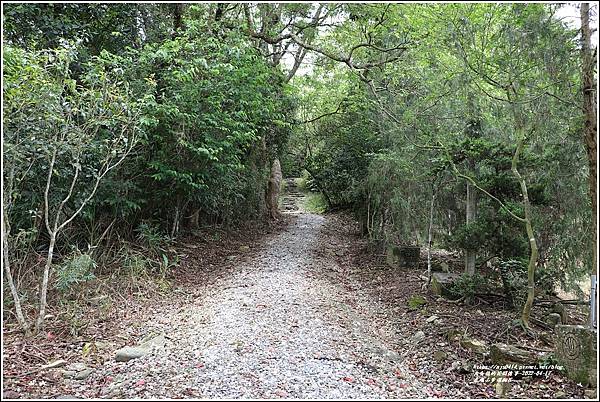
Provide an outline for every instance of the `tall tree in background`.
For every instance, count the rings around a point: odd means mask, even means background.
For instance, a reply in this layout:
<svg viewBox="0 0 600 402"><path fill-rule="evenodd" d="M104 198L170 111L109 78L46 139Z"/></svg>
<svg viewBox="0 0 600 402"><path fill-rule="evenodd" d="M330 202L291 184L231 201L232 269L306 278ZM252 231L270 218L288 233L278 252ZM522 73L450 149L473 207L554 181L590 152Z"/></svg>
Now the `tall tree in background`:
<svg viewBox="0 0 600 402"><path fill-rule="evenodd" d="M591 47L590 11L589 3L582 3L580 11L581 12L582 58L582 80L583 102L584 124L584 142L588 158L589 174L589 191L591 200L592 212L592 235L597 239L597 134L597 100L595 76L594 68L596 64L597 50ZM597 275L597 253L598 253L596 240L595 241L592 271L592 275Z"/></svg>

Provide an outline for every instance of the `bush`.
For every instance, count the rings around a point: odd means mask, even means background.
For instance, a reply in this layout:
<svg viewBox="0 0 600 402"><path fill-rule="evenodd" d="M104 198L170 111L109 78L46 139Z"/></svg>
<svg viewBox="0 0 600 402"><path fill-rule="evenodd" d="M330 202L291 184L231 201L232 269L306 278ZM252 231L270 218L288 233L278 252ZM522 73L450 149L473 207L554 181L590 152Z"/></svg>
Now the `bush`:
<svg viewBox="0 0 600 402"><path fill-rule="evenodd" d="M459 298L464 297L464 299L469 301L473 299L475 295L478 291L480 292L487 287L487 283L486 279L482 276L478 274L471 275L464 273L453 283L449 290L452 296Z"/></svg>
<svg viewBox="0 0 600 402"><path fill-rule="evenodd" d="M95 279L93 271L96 267L96 263L90 254L82 253L78 250L75 254L58 267L56 271L56 282L55 286L59 291L64 292L68 291L75 285Z"/></svg>

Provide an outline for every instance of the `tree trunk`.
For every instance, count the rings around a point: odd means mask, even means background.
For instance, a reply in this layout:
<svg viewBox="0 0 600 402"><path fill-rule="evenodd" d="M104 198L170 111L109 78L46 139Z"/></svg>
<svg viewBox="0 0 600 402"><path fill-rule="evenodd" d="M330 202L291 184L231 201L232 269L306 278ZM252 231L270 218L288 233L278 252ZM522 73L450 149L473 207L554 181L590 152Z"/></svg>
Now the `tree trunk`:
<svg viewBox="0 0 600 402"><path fill-rule="evenodd" d="M513 173L519 182L521 190L524 207L526 231L529 239L530 249L530 255L527 271L528 275L527 298L522 311L522 322L525 328L529 328L529 323L532 305L534 301L535 281L535 272L538 255L538 249L532 225L532 218L530 201L528 195L528 191L526 183L518 170L518 165L519 157L524 145L524 139L522 133L517 142L517 147L512 160L512 164L511 168Z"/></svg>
<svg viewBox="0 0 600 402"><path fill-rule="evenodd" d="M175 3L171 6L173 6L173 28L174 30L173 35L174 37L180 34L183 29L183 3Z"/></svg>
<svg viewBox="0 0 600 402"><path fill-rule="evenodd" d="M468 225L474 221L476 217L477 204L476 189L472 187L470 183L467 183L466 210L466 224ZM475 275L476 252L474 250L466 249L465 252L465 273L468 275Z"/></svg>
<svg viewBox="0 0 600 402"><path fill-rule="evenodd" d="M432 270L431 259L432 233L435 199L437 191L435 184L432 188L432 196L431 201L429 218L428 233L428 237L427 260L428 283L428 285L431 281Z"/></svg>
<svg viewBox="0 0 600 402"><path fill-rule="evenodd" d="M591 47L591 32L589 22L589 3L581 3L581 11L582 59L582 70L584 125L584 141L588 159L589 173L589 192L591 200L592 212L592 233L594 237L594 250L591 275L597 275L597 260L598 256L597 233L597 191L596 187L597 179L597 115L596 102L597 94L595 93L596 85L594 77L595 57L595 53ZM598 307L598 302L594 304ZM594 294L590 297L596 297Z"/></svg>
<svg viewBox="0 0 600 402"><path fill-rule="evenodd" d="M39 312L38 317L36 323L35 332L38 333L42 329L46 313L47 297L47 293L49 280L49 276L52 265L54 249L56 240L57 232L52 232L50 235L50 241L48 249L48 253L46 262L44 270L43 278L40 291L40 301Z"/></svg>
<svg viewBox="0 0 600 402"><path fill-rule="evenodd" d="M6 214L3 210L2 229L2 247L4 268L6 273L6 278L14 301L16 318L19 324L27 336L30 335L30 329L29 324L25 318L16 286L13 279L10 264L8 241L8 234L5 224Z"/></svg>

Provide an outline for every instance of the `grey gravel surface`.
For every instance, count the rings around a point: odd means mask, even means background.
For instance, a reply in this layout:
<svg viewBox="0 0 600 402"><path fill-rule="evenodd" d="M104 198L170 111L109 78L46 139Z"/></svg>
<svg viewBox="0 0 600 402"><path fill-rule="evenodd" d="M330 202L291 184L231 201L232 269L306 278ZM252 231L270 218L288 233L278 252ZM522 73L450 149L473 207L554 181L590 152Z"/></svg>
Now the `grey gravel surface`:
<svg viewBox="0 0 600 402"><path fill-rule="evenodd" d="M126 362L108 361L94 372L91 379L78 388L85 394L97 387L99 397L130 398L325 398L379 398L426 397L425 388L402 364L402 358L381 339L376 336L371 324L376 318L369 316L369 308L353 309L344 303L344 296L348 291L322 276L323 264L335 264L334 259L314 258L313 251L319 240L319 233L326 221L326 217L307 213L299 213L289 228L272 239L255 257L244 263L230 276L217 283L192 304L169 316L159 313L147 323L147 333L166 334L166 343L145 356Z"/></svg>

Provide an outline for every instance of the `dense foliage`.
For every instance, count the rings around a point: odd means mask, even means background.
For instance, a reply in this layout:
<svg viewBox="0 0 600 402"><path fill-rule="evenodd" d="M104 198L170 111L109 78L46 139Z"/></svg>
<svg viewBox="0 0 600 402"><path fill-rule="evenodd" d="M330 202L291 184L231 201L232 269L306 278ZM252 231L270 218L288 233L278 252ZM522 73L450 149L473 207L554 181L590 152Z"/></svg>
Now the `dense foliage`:
<svg viewBox="0 0 600 402"><path fill-rule="evenodd" d="M202 226L268 219L266 200L271 163L280 157L285 176L306 176L307 186L321 193L329 208L351 208L361 223L362 230L375 244L406 243L426 245L431 233L434 246L474 254L478 271L490 265L488 276L499 275L505 289L520 305L538 267L537 285L550 292L555 285L573 284L591 269L593 244L586 152L582 139L583 122L578 33L556 17L557 5L541 4L186 4L10 4L4 7L3 85L4 193L5 259L18 274L45 260L45 276L57 266L55 287L61 291L91 279L112 261L135 273L148 264L140 253L111 246L129 240L149 248L160 273L173 264L160 244ZM18 291L29 302L38 289L21 285Z"/></svg>

